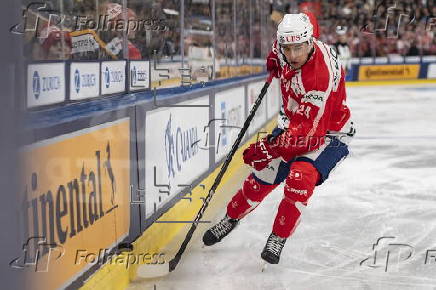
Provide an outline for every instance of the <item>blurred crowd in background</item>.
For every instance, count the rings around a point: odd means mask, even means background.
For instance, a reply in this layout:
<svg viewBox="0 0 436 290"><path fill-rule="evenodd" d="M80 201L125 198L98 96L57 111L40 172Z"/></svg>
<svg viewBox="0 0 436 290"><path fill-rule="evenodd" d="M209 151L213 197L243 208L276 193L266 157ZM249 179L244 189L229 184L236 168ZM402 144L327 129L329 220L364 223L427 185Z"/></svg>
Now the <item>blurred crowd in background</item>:
<svg viewBox="0 0 436 290"><path fill-rule="evenodd" d="M433 0L395 0L387 1L337 0L335 1L323 1L319 18L321 29L321 38L328 43L334 43L337 37L334 27L343 26L349 28L346 34L353 57L368 57L375 56L379 57L391 55L413 56L420 55L436 55L436 40L434 36L436 29L436 8Z"/></svg>
<svg viewBox="0 0 436 290"><path fill-rule="evenodd" d="M154 57L180 60L205 59L215 57L222 62L234 64L244 64L254 59L261 59L266 56L275 35L275 29L284 13L293 13L308 10L315 14L319 21L321 33L320 39L330 44L338 41L337 27L342 26L342 37L348 44L353 57L376 57L396 55L404 56L436 55L436 8L433 0L393 0L389 1L371 0L337 0L303 1L267 0L79 0L45 0L45 6L38 5L29 0L24 0L26 39L25 53L32 61L70 59L88 60L99 59L150 59ZM79 30L77 24L82 19L105 19L110 22L105 29L82 26ZM124 29L115 29L118 20L126 25L128 20L135 21L142 20L142 29L133 29L128 32ZM60 15L58 20L52 15Z"/></svg>

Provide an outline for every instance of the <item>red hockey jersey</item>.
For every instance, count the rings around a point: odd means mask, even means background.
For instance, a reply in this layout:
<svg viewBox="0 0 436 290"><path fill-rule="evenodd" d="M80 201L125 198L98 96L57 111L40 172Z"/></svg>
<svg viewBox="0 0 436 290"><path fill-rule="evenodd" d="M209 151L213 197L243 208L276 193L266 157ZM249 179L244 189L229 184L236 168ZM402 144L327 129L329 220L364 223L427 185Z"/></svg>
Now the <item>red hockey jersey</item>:
<svg viewBox="0 0 436 290"><path fill-rule="evenodd" d="M335 50L318 40L314 40L314 51L307 62L299 69L295 70L290 67L285 60L283 55L278 52L277 42L273 44L272 50L268 56L267 65L270 71L272 66L275 66L277 73L276 77L280 77L280 81L284 110L286 115L289 119L288 134L293 136L293 138L303 138L307 141L304 146L285 146L288 154L283 151L281 155L285 158L304 153L314 150L324 143L327 131L341 131L350 118L350 111L346 104L346 95L345 88L344 73L339 63ZM297 143L287 140L287 145Z"/></svg>

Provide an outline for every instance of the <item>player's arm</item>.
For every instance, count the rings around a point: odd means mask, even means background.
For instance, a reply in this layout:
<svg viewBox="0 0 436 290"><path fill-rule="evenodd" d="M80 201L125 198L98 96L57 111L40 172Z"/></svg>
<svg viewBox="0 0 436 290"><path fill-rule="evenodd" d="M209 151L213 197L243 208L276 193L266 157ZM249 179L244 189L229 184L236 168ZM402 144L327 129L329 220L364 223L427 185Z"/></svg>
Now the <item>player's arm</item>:
<svg viewBox="0 0 436 290"><path fill-rule="evenodd" d="M295 111L289 123L288 128L276 140L272 150L274 150L287 161L294 157L316 149L325 142L318 130L325 128L326 117L322 119L327 99L327 93L322 90L313 90L306 93L302 98L301 104L299 106Z"/></svg>
<svg viewBox="0 0 436 290"><path fill-rule="evenodd" d="M302 101L289 122L289 127L285 130L273 138L266 137L251 145L243 152L244 162L257 170L261 170L266 167L271 160L280 157L288 161L299 155L315 150L325 142L324 137L325 134L319 134L319 131L325 131L326 125L328 118L322 118L324 111L327 99L325 91L317 91L313 90L308 92L303 96Z"/></svg>

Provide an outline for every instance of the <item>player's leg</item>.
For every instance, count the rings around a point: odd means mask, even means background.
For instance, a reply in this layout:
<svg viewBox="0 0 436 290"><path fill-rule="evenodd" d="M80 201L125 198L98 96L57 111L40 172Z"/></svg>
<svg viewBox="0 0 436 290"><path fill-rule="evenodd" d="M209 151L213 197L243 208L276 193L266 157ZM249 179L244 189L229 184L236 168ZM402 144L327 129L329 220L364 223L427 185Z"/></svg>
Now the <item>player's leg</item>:
<svg viewBox="0 0 436 290"><path fill-rule="evenodd" d="M254 171L244 180L242 188L238 190L227 205L227 211L225 217L218 223L205 232L203 239L204 244L209 246L218 242L232 231L237 225L240 219L241 219L256 208L265 197L271 192L285 179L289 172L289 165L280 159L276 159L271 161L268 167L260 171Z"/></svg>
<svg viewBox="0 0 436 290"><path fill-rule="evenodd" d="M286 184L284 188L284 196L278 208L277 214L273 226L273 232L280 237L285 238L289 237L295 229L298 223L301 214L296 204L300 202L302 206L306 206L309 199L312 195L316 184L320 176L316 168L311 163L302 161L297 161L292 164L290 173L286 180Z"/></svg>
<svg viewBox="0 0 436 290"><path fill-rule="evenodd" d="M289 174L289 165L280 159L276 159L271 161L268 167L260 171L253 170L253 172L245 180L242 187L232 198L227 207L227 214L230 218L237 219L241 219L256 208L264 198L278 186Z"/></svg>
<svg viewBox="0 0 436 290"><path fill-rule="evenodd" d="M279 261L280 254L286 240L292 233L298 225L301 213L296 203L306 206L308 200L313 193L316 184L319 179L319 174L317 170L310 162L297 161L292 163L289 176L286 179L286 184L284 190L284 196L278 208L274 223L272 232L268 239L261 256L263 259L272 264L277 264Z"/></svg>
<svg viewBox="0 0 436 290"><path fill-rule="evenodd" d="M290 174L286 179L286 184L284 190L284 196L279 206L277 214L274 223L272 232L261 255L263 259L270 263L278 263L281 251L287 238L292 234L298 225L301 215L299 208L306 206L309 199L313 193L315 186L323 183L337 166L349 153L348 146L337 138L329 138L328 142L317 150L308 153L302 156L297 157L291 166Z"/></svg>

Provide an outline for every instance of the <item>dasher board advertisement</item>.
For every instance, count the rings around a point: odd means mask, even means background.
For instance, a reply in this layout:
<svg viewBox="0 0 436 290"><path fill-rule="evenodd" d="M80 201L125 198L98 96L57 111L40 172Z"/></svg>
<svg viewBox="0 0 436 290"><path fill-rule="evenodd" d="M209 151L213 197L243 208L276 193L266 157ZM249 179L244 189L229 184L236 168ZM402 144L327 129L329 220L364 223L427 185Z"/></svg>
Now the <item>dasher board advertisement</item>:
<svg viewBox="0 0 436 290"><path fill-rule="evenodd" d="M27 107L31 108L39 106L48 105L63 102L65 99L66 94L65 90L65 62L60 63L34 64L28 65L27 78Z"/></svg>
<svg viewBox="0 0 436 290"><path fill-rule="evenodd" d="M20 193L22 226L23 252L14 262L17 266L33 262L35 271L29 271L28 281L36 289L53 289L64 288L85 271L95 264L103 265L102 254L108 252L129 233L130 215L130 122L127 117L114 122L107 123L35 143L22 149L21 156L23 167L23 179ZM26 257L40 257L35 262Z"/></svg>
<svg viewBox="0 0 436 290"><path fill-rule="evenodd" d="M245 91L244 87L240 87L216 93L215 98L215 119L214 123L215 129L215 145L214 149L215 153L215 161L217 162L227 155L242 128L243 124L245 120L244 116L245 112Z"/></svg>
<svg viewBox="0 0 436 290"><path fill-rule="evenodd" d="M137 90L146 89L150 87L150 62L148 61L130 61L129 82L129 86L130 90Z"/></svg>
<svg viewBox="0 0 436 290"><path fill-rule="evenodd" d="M260 106L259 106L251 123L248 130L248 136L258 132L261 127L267 120L267 114L266 109L268 100L268 96L265 96L262 101ZM264 84L264 82L257 82L255 83L250 83L248 86L248 96L247 94L248 102L248 111L250 111L259 95Z"/></svg>
<svg viewBox="0 0 436 290"><path fill-rule="evenodd" d="M400 64L396 65L361 65L359 68L359 81L384 80L407 79L417 79L419 74L420 65L416 64Z"/></svg>
<svg viewBox="0 0 436 290"><path fill-rule="evenodd" d="M104 61L101 65L101 79L102 77L101 86L101 92L103 95L124 92L126 89L126 61Z"/></svg>
<svg viewBox="0 0 436 290"><path fill-rule="evenodd" d="M266 100L267 106L266 111L267 109L267 116L268 120L269 120L275 116L278 112L280 108L281 100L282 96L281 95L279 79L275 78L274 77L268 89Z"/></svg>
<svg viewBox="0 0 436 290"><path fill-rule="evenodd" d="M76 62L78 63L72 62L70 68L70 100L79 100L91 98L98 97L100 93L100 64L93 62Z"/></svg>
<svg viewBox="0 0 436 290"><path fill-rule="evenodd" d="M209 106L204 107L165 107L146 113L145 144L145 214L147 218L154 213L179 192L190 187L192 181L208 170L209 166L209 149L208 138ZM194 100L183 102L176 105L203 105L209 103L209 95Z"/></svg>

